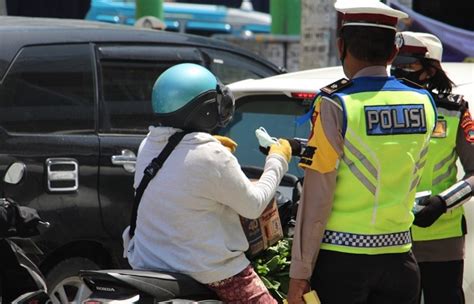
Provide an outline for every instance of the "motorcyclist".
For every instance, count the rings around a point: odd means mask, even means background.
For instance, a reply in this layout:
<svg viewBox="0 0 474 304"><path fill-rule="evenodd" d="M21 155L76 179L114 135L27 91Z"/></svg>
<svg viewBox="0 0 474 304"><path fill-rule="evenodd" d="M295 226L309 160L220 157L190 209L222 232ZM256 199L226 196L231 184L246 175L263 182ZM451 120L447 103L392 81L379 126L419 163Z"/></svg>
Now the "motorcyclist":
<svg viewBox="0 0 474 304"><path fill-rule="evenodd" d="M426 164L417 191L431 191L433 196L416 207L422 209L415 214L414 226L412 228L413 250L420 268L423 297L426 304L441 303L464 303L464 295L462 290L466 225L462 205L470 199L474 185L474 129L467 102L459 95L452 94L453 83L442 69L441 61L442 55L442 43L436 36L426 33L402 32L403 44L391 68L392 75L409 80L429 90L436 104L438 115L437 124L431 138ZM465 178L457 183L457 170L456 163L459 158L465 172Z"/></svg>
<svg viewBox="0 0 474 304"><path fill-rule="evenodd" d="M158 125L149 127L150 132L140 145L137 160L134 187L138 188L149 162L161 153L171 136L182 130L188 132L169 155L162 167L148 185L143 194L138 210L135 234L128 243L128 231L124 232L125 249L130 265L135 269L161 269L187 274L210 287L225 303L276 303L250 265L245 255L248 245L239 217L258 218L275 194L278 185L288 168L291 152L289 144L285 139L271 146L262 175L258 181L252 182L243 173L237 160L229 150L235 149L235 142L225 137L215 138L209 133L218 126L224 126L231 120L234 110L234 99L230 91L210 72L202 66L187 63L174 66L165 71L156 81L152 93L152 104Z"/></svg>

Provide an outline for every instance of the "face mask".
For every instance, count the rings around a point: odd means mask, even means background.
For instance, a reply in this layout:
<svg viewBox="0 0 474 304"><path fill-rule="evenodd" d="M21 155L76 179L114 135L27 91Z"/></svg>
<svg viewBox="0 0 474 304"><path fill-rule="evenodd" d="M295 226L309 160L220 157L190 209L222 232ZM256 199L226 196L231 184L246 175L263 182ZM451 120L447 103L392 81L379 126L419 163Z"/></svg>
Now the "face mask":
<svg viewBox="0 0 474 304"><path fill-rule="evenodd" d="M421 69L417 71L413 71L401 68L395 67L391 67L391 75L397 78L404 78L408 80L416 83L422 86L424 86L427 82L427 80L420 80L420 75L424 72L423 69Z"/></svg>

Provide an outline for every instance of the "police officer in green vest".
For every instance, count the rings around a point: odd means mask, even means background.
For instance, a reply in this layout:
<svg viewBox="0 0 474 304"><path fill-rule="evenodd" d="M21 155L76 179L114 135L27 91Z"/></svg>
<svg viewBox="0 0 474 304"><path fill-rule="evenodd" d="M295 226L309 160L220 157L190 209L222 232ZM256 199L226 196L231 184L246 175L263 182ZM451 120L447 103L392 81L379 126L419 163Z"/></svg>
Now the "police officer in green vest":
<svg viewBox="0 0 474 304"><path fill-rule="evenodd" d="M466 225L462 204L470 200L474 183L474 129L467 103L462 97L451 93L453 84L441 67L442 49L441 41L435 36L427 33L402 32L403 44L391 68L392 75L410 80L430 91L436 103L438 116L436 127L431 137L426 164L417 191L421 192L430 191L433 196L428 200L423 201L415 210L415 226L412 227L413 251L420 267L422 292L425 304L435 304L440 303L458 304L465 303L462 286L464 266L463 262ZM466 174L464 180L457 182L457 168L456 163L459 158Z"/></svg>
<svg viewBox="0 0 474 304"><path fill-rule="evenodd" d="M396 35L396 24L399 19L407 17L405 13L395 10L376 0L338 0L335 5L342 21L337 44L344 71L348 79L342 79L321 89L321 95L316 99L312 116L312 131L300 162L305 171L303 193L298 212L293 243L288 300L290 304L303 303L302 295L312 289L316 290L323 304L379 303L390 304L416 304L419 291L419 270L411 250L410 228L414 218L412 211L417 186L426 157L430 136L436 121L436 112L432 98L426 90L409 87L388 74L387 66L397 54Z"/></svg>

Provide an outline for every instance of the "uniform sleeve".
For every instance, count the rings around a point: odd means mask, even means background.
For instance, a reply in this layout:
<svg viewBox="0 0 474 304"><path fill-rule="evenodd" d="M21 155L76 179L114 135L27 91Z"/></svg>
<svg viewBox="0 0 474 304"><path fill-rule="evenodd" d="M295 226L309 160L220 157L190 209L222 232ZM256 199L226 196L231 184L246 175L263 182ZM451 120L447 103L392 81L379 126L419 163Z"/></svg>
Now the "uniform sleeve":
<svg viewBox="0 0 474 304"><path fill-rule="evenodd" d="M342 147L338 147L342 144L342 110L340 105L335 101L325 97L317 98L312 117L312 128L307 146L300 161L299 166L305 169L311 169L323 173L331 172L337 167L340 154L342 153Z"/></svg>
<svg viewBox="0 0 474 304"><path fill-rule="evenodd" d="M469 136L469 130L473 130L470 132L474 132L474 124L470 115L469 114L469 110L470 109L466 108L462 115L460 124L457 132L456 151L458 155L463 168L465 172L465 177L474 175L474 143Z"/></svg>
<svg viewBox="0 0 474 304"><path fill-rule="evenodd" d="M313 116L313 131L309 141L315 149L315 154L307 158L311 163L306 162L299 165L305 168L305 175L302 198L299 205L292 249L292 259L290 269L290 278L310 280L318 256L324 231L332 209L334 192L336 186L337 164L343 150L342 123L342 112L339 105L328 99L322 99L315 109L318 113ZM317 153L324 149L322 155Z"/></svg>

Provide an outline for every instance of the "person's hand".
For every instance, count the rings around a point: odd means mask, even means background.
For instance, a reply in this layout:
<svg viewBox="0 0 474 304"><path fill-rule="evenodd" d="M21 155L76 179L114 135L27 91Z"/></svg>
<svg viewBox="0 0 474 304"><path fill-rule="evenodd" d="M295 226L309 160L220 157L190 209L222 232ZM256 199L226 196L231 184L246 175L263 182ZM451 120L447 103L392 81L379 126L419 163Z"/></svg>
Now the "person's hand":
<svg viewBox="0 0 474 304"><path fill-rule="evenodd" d="M287 139L280 139L282 138L278 139L278 144L275 144L271 145L268 154L278 154L284 157L287 162L289 163L291 159L292 150L290 144Z"/></svg>
<svg viewBox="0 0 474 304"><path fill-rule="evenodd" d="M212 136L216 139L231 152L233 153L236 151L237 143L230 138L225 136L215 135Z"/></svg>
<svg viewBox="0 0 474 304"><path fill-rule="evenodd" d="M431 226L440 216L446 212L447 208L446 203L440 196L436 195L424 200L418 204L421 206L425 206L421 210L415 213L415 218L413 223L418 226L423 228Z"/></svg>
<svg viewBox="0 0 474 304"><path fill-rule="evenodd" d="M292 156L296 156L300 157L302 152L302 143L295 139L288 139L284 138L289 142L292 151L291 154ZM259 150L262 154L267 155L268 155L270 147L264 147L259 145Z"/></svg>
<svg viewBox="0 0 474 304"><path fill-rule="evenodd" d="M308 292L310 291L310 285L308 281L303 279L298 279L290 278L289 287L287 298L288 304L304 304L303 295Z"/></svg>

